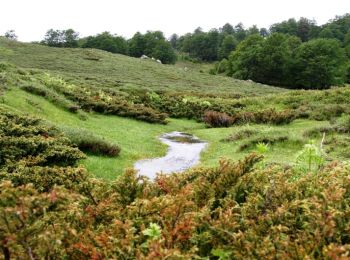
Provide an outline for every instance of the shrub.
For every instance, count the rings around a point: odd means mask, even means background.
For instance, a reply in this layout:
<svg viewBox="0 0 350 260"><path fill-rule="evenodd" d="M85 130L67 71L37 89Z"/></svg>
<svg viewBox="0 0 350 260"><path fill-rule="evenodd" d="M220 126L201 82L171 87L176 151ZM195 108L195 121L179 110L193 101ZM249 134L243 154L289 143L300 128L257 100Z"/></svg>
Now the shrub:
<svg viewBox="0 0 350 260"><path fill-rule="evenodd" d="M103 155L111 157L117 157L120 152L120 148L116 145L112 144L101 138L87 131L80 129L63 129L65 134L70 140L74 144L82 151L88 153L99 155Z"/></svg>
<svg viewBox="0 0 350 260"><path fill-rule="evenodd" d="M222 113L214 111L206 111L204 115L203 120L208 126L213 127L227 127L231 126L234 122L234 118L233 118L229 116L225 113Z"/></svg>
<svg viewBox="0 0 350 260"><path fill-rule="evenodd" d="M79 160L85 157L79 150L71 146L69 140L59 133L57 129L44 125L39 119L23 116L19 116L13 113L5 112L0 110L0 170L3 169L9 173L14 171L20 166L24 167L41 166L73 166Z"/></svg>
<svg viewBox="0 0 350 260"><path fill-rule="evenodd" d="M238 141L243 139L248 138L257 133L259 132L257 130L249 129L245 129L232 135L222 140L224 141L231 142Z"/></svg>
<svg viewBox="0 0 350 260"><path fill-rule="evenodd" d="M65 109L73 113L78 113L80 108L78 105L76 105L71 101L67 99L63 96L59 94L54 90L41 86L30 85L26 85L22 87L22 89L29 93L40 96L44 97L56 105Z"/></svg>
<svg viewBox="0 0 350 260"><path fill-rule="evenodd" d="M289 140L288 136L261 136L263 137L259 137L249 140L246 142L240 145L238 151L243 151L250 148L255 147L257 147L259 144L272 145L276 143L284 142L288 140Z"/></svg>

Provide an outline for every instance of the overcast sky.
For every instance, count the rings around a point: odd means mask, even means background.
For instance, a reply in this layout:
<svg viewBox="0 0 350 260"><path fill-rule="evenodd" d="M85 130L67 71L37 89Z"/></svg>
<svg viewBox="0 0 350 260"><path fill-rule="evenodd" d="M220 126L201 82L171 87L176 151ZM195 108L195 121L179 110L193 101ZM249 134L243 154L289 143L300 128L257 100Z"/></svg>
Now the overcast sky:
<svg viewBox="0 0 350 260"><path fill-rule="evenodd" d="M344 0L224 0L126 0L122 1L118 0L0 0L0 35L11 29L15 30L21 41L33 41L43 39L46 31L51 28L58 29L65 29L72 28L80 33L80 36L94 35L103 31L109 31L129 38L137 31L162 30L168 38L173 32L180 35L192 31L199 26L206 30L220 27L227 22L233 25L241 22L247 27L255 24L259 27L268 27L272 24L293 17L297 19L304 17L316 20L318 24L323 24L336 15L342 15L350 11L350 0Z"/></svg>

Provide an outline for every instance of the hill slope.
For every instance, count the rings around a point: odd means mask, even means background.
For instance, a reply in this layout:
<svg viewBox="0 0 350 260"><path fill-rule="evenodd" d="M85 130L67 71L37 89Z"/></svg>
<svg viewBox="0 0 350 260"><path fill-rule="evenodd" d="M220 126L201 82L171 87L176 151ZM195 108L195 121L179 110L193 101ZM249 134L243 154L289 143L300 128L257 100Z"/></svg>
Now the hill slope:
<svg viewBox="0 0 350 260"><path fill-rule="evenodd" d="M89 49L76 49L54 48L40 45L10 41L0 37L0 61L4 61L12 63L22 68L39 69L47 71L54 75L58 75L77 84L86 86L105 87L135 89L143 89L173 91L180 91L219 94L234 96L261 95L276 93L284 91L284 89L273 87L252 82L236 80L231 78L220 76L215 76L200 72L189 67L189 69L177 66L159 64L151 60L143 60L122 55L112 54L104 51Z"/></svg>

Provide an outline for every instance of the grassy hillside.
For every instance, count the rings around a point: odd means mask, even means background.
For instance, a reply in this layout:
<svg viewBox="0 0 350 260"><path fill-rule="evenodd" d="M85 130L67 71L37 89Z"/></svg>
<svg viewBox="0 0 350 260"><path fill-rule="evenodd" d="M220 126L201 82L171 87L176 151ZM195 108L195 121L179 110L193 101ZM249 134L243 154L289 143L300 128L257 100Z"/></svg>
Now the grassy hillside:
<svg viewBox="0 0 350 260"><path fill-rule="evenodd" d="M195 92L203 94L210 93L218 95L233 96L262 95L281 92L286 90L278 88L246 81L242 81L220 76L213 76L206 73L200 73L196 66L192 64L181 63L175 66L171 65L162 65L150 60L143 60L126 56L114 54L98 50L88 49L75 49L53 48L41 45L17 42L8 40L0 37L0 61L6 61L23 68L34 69L39 69L47 71L54 75L58 75L79 85L121 89L146 89L155 90Z"/></svg>

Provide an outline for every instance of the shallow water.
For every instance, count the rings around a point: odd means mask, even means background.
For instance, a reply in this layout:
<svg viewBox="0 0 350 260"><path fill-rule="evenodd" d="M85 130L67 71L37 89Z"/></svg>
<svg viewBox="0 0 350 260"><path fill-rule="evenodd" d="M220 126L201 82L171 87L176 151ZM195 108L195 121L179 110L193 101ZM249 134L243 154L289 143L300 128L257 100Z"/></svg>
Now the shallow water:
<svg viewBox="0 0 350 260"><path fill-rule="evenodd" d="M206 147L207 143L200 140L196 137L188 134L174 131L163 135L158 139L169 146L167 153L164 157L151 159L141 160L135 163L134 168L139 171L139 174L149 177L150 179L154 179L156 176L156 174L161 172L167 174L175 172L181 172L188 169L192 167L198 163L200 159L200 154L203 150Z"/></svg>

